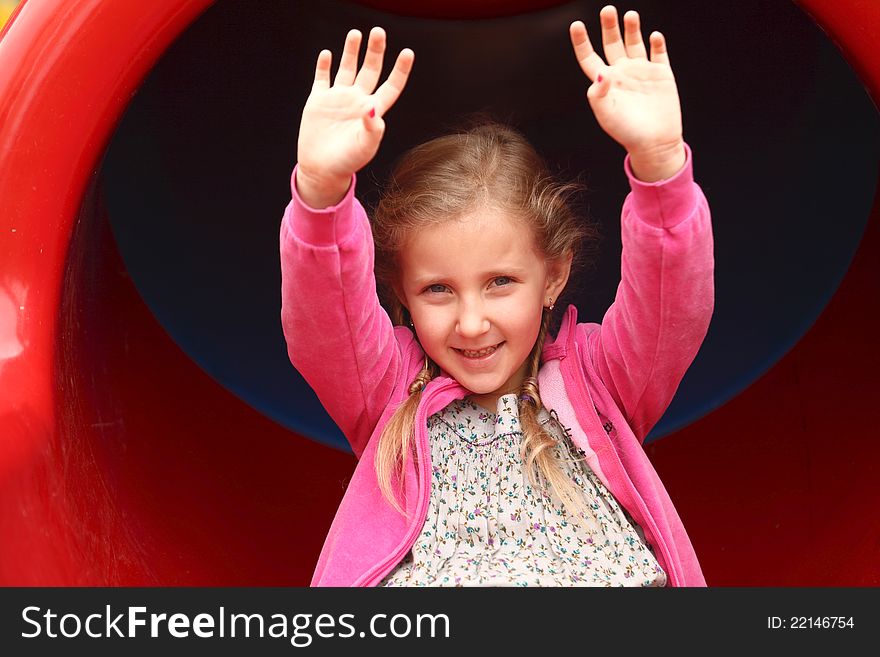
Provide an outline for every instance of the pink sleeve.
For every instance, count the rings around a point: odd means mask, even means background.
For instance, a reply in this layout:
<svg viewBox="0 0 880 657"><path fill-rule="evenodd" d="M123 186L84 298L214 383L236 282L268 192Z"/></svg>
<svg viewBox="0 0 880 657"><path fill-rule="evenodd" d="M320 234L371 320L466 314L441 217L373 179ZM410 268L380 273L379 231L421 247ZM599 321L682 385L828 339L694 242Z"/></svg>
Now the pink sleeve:
<svg viewBox="0 0 880 657"><path fill-rule="evenodd" d="M615 300L604 316L601 327L587 336L588 352L595 370L641 442L669 405L683 376L696 355L707 332L714 306L714 268L713 239L708 204L700 188L693 180L692 153L686 145L686 164L674 177L663 181L644 183L634 177L627 157L624 167L632 188L623 205L621 224L622 233L621 278Z"/></svg>
<svg viewBox="0 0 880 657"><path fill-rule="evenodd" d="M282 290L281 320L291 362L312 388L331 417L341 429L359 458L392 394L401 360L391 321L378 300L373 268L374 250L370 226L364 209L354 196L355 176L344 199L337 205L320 210L307 206L298 195L295 184L296 167L291 177L291 200L284 213L280 231Z"/></svg>

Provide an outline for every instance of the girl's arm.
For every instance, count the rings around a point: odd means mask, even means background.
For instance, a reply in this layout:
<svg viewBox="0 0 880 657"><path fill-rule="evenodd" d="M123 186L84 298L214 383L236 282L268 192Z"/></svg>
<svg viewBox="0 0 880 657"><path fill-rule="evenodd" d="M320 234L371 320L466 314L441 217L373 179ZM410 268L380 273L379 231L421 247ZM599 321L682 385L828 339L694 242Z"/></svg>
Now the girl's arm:
<svg viewBox="0 0 880 657"><path fill-rule="evenodd" d="M380 28L372 29L363 66L357 73L357 56L361 36L356 30L349 31L336 80L330 85L330 52L322 51L318 58L314 86L303 111L298 144L298 163L291 177L291 200L284 213L280 233L282 284L282 324L291 362L316 393L359 457L391 396L400 366L400 352L391 322L377 299L373 269L374 250L369 223L362 205L354 198L355 172L368 163L376 153L384 131L383 114L393 105L404 86L413 62L412 51L402 50L387 81L377 88L385 46L385 34Z"/></svg>
<svg viewBox="0 0 880 657"><path fill-rule="evenodd" d="M631 159L627 158L625 168L630 181L631 191L624 203L621 220L622 242L621 279L614 301L606 313L599 328L587 335L588 357L638 438L643 440L665 411L706 335L714 306L714 271L713 238L708 204L701 190L693 181L691 150L685 146L685 164L675 175L664 181L644 183L634 175Z"/></svg>
<svg viewBox="0 0 880 657"><path fill-rule="evenodd" d="M354 196L355 177L351 178L348 190L340 202L327 208L315 209L306 204L296 190L297 166L291 179L292 199L286 208L281 227L282 325L291 362L315 392L325 409L347 438L356 456L360 456L382 412L389 402L401 364L400 355L390 320L378 302L373 271L373 244L366 213Z"/></svg>
<svg viewBox="0 0 880 657"><path fill-rule="evenodd" d="M683 142L680 103L663 36L655 31L650 38L650 60L641 36L638 13L629 11L624 17L624 35L620 32L616 9L609 6L601 10L602 38L607 64L593 49L582 22L573 23L569 31L576 55L584 72L593 82L586 94L598 121L605 131L628 150L625 167L632 191L625 200L621 218L622 238L621 281L615 299L598 330L582 324L581 329L587 331L588 358L641 441L670 404L679 383L705 337L714 306L714 268L713 241L708 203L693 179L691 152Z"/></svg>

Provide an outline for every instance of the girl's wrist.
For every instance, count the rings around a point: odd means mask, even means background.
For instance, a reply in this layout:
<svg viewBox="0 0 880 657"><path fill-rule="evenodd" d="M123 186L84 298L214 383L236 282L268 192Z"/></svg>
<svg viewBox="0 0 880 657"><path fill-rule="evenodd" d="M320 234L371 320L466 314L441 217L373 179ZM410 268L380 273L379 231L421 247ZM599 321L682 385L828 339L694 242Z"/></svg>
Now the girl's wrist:
<svg viewBox="0 0 880 657"><path fill-rule="evenodd" d="M351 183L351 177L316 176L299 165L295 177L296 190L303 202L314 209L321 209L337 205L345 196Z"/></svg>
<svg viewBox="0 0 880 657"><path fill-rule="evenodd" d="M655 182L673 177L685 165L686 157L683 139L680 138L672 142L642 149L634 149L628 150L632 171L636 178L643 182Z"/></svg>

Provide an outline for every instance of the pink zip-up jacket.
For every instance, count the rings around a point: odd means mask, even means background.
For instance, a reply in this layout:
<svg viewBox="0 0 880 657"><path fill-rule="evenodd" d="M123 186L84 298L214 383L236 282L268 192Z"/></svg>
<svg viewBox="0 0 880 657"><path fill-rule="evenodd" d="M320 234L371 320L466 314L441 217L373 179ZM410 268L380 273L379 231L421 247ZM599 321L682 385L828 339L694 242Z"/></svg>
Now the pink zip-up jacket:
<svg viewBox="0 0 880 657"><path fill-rule="evenodd" d="M644 531L671 586L706 586L692 544L668 494L643 449L643 440L668 406L706 334L714 306L714 256L709 207L701 190L693 181L691 152L688 147L685 167L669 180L648 184L635 179L627 158L624 165L631 189L623 204L621 282L601 324L577 322L576 309L569 305L556 337L547 341L538 378L542 404L555 411L596 474ZM291 362L313 388L328 413L344 433L359 460L327 536L312 579L312 586L374 586L400 562L421 532L429 504L431 467L427 417L470 393L444 372L424 389L416 417L418 471L411 458L406 462L402 503L409 517L402 516L382 497L374 467L375 452L383 427L408 393L408 387L423 365L424 354L409 327L394 327L378 300L373 270L374 246L366 212L354 196L355 176L343 201L320 211L306 206L295 189L296 167L291 177L292 199L284 212L280 232L282 279L282 323Z"/></svg>

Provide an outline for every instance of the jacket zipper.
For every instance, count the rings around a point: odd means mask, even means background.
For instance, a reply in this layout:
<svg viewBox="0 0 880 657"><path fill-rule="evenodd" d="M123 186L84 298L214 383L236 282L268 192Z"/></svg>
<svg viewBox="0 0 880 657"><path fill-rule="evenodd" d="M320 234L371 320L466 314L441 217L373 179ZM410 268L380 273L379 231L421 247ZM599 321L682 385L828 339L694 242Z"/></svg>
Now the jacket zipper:
<svg viewBox="0 0 880 657"><path fill-rule="evenodd" d="M430 447L427 435L427 410L429 400L446 390L459 385L455 380L449 380L429 391L430 384L426 388L417 410L416 419L417 437L416 446L420 466L418 474L419 478L420 492L416 510L403 540L397 549L390 555L381 561L356 580L351 586L356 587L361 586L365 587L374 586L392 569L395 564L399 563L414 543L424 523L430 498L430 480L428 476L431 468L431 456Z"/></svg>
<svg viewBox="0 0 880 657"><path fill-rule="evenodd" d="M664 560L664 564L667 576L674 586L679 586L681 581L677 569L670 558L669 550L663 537L658 530L656 523L647 508L641 496L631 483L628 477L620 477L619 473L623 468L616 451L611 449L617 458L616 468L618 472L618 479L625 482L629 482L630 493L636 504L638 510L643 519L642 526L654 541L659 548ZM578 408L583 408L585 413L591 413L593 408L592 399L586 387L586 377L573 376L575 393L580 399L581 404L575 406L576 412ZM581 367L581 357L579 345L575 342L575 351L578 357L570 367Z"/></svg>

